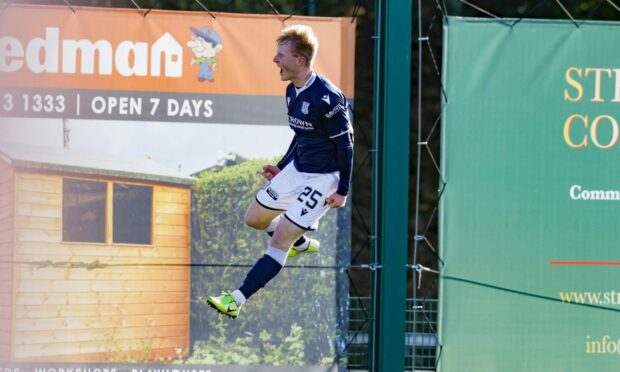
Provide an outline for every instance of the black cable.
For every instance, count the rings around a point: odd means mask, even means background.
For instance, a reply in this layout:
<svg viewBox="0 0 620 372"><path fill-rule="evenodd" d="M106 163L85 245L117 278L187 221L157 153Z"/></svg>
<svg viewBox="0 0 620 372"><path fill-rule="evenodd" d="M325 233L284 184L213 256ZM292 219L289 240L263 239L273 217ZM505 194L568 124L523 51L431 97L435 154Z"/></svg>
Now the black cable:
<svg viewBox="0 0 620 372"><path fill-rule="evenodd" d="M570 13L565 7L563 3L559 0L555 0L556 2L564 12L571 20L574 25L578 28L580 28L579 24L578 24Z"/></svg>
<svg viewBox="0 0 620 372"><path fill-rule="evenodd" d="M616 10L619 12L620 12L620 7L619 7L611 0L606 0L606 2Z"/></svg>
<svg viewBox="0 0 620 372"><path fill-rule="evenodd" d="M350 264L354 264L357 259L357 258L364 249L369 247L370 245L370 237L368 237L365 242L361 247L354 255L350 262L352 263Z"/></svg>
<svg viewBox="0 0 620 372"><path fill-rule="evenodd" d="M205 11L211 16L214 21L216 18L210 10L199 0L195 0L195 2L199 4L203 9Z"/></svg>
<svg viewBox="0 0 620 372"><path fill-rule="evenodd" d="M120 263L114 264L104 263L97 260L92 262L70 261L56 261L47 260L43 261L0 261L0 264L9 264L28 265L36 267L37 269L52 268L78 269L83 268L88 270L99 269L123 267L196 267L200 268L204 267L229 268L252 268L255 264L227 264L205 263ZM341 270L346 269L346 266L326 265L307 265L302 264L298 265L286 265L282 268L294 269L298 268L315 269L326 269Z"/></svg>
<svg viewBox="0 0 620 372"><path fill-rule="evenodd" d="M75 9L72 6L67 0L63 0L63 1L71 10L74 14L76 13Z"/></svg>
<svg viewBox="0 0 620 372"><path fill-rule="evenodd" d="M354 8L352 12L351 19L351 23L353 23L357 17L360 9L361 7L361 0L356 0L356 2Z"/></svg>
<svg viewBox="0 0 620 372"><path fill-rule="evenodd" d="M364 158L356 170L354 170L352 175L352 179L355 179L359 174L359 173L366 164L370 157L371 151L367 151L365 156Z"/></svg>
<svg viewBox="0 0 620 372"><path fill-rule="evenodd" d="M603 3L604 0L599 0L599 1L595 6L590 9L582 19L579 24L581 25L582 24L589 19L589 17L593 15L595 11L599 9Z"/></svg>
<svg viewBox="0 0 620 372"><path fill-rule="evenodd" d="M449 280L477 286L514 294L524 296L560 303L566 305L571 305L584 307L596 310L616 312L620 313L620 308L613 308L590 303L568 302L562 299L519 290L495 285L464 278L444 275L440 276L445 280Z"/></svg>
<svg viewBox="0 0 620 372"><path fill-rule="evenodd" d="M438 2L440 1L436 0L435 1L437 5L437 8L435 9L439 9L443 16L443 17L447 17L447 8L446 8L442 8L442 5ZM445 1L442 0L443 4L444 2L444 7L445 7ZM432 25L432 22L431 23Z"/></svg>
<svg viewBox="0 0 620 372"><path fill-rule="evenodd" d="M307 9L310 5L314 5L315 1L316 0L310 0L305 3L307 4L293 11L292 13L282 20L282 22L286 22L289 19L298 14L296 13L298 12Z"/></svg>
<svg viewBox="0 0 620 372"><path fill-rule="evenodd" d="M276 8L275 7L270 0L265 0L271 8L276 15L280 15L280 14Z"/></svg>
<svg viewBox="0 0 620 372"><path fill-rule="evenodd" d="M363 138L362 138L364 142L368 148L371 148L371 143L362 126L360 122L357 118L355 110L352 109L348 112L350 112L352 116L351 121L352 121L354 128L357 124L357 129L355 129L355 133L359 131L362 135Z"/></svg>
<svg viewBox="0 0 620 372"><path fill-rule="evenodd" d="M505 25L506 26L511 27L511 25L505 21L505 20L498 16L480 7L465 0L459 0L460 2L469 6L495 19L500 23Z"/></svg>
<svg viewBox="0 0 620 372"><path fill-rule="evenodd" d="M511 25L511 27L513 27L524 19L535 13L541 6L545 4L548 0L541 0L534 6L524 14Z"/></svg>

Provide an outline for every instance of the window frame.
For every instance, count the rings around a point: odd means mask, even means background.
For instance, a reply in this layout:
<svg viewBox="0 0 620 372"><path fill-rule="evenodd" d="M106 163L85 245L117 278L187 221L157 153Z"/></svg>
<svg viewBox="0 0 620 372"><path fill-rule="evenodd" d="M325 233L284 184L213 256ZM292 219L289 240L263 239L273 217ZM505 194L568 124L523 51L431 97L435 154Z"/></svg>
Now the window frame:
<svg viewBox="0 0 620 372"><path fill-rule="evenodd" d="M60 217L61 225L61 242L68 244L80 244L105 245L107 244L108 218L108 213L107 208L109 195L108 184L105 180L81 178L69 177L62 177L61 196L61 219ZM64 206L65 198L65 191L64 189L66 180L82 182L91 182L104 184L105 188L104 195L104 208L103 212L104 214L103 218L104 222L104 232L103 230L104 241L95 241L97 242L74 240L65 240L65 204Z"/></svg>
<svg viewBox="0 0 620 372"><path fill-rule="evenodd" d="M66 176L61 176L63 187L61 193L61 243L71 245L85 245L125 247L150 248L155 248L155 207L156 193L154 184L118 179L120 180L114 180L98 178L91 178L75 176ZM105 198L105 207L104 211L105 217L105 230L104 234L105 238L105 242L70 241L66 241L62 232L64 228L64 196L64 184L65 180L96 182L105 183L106 187ZM150 244L126 243L115 243L113 239L114 193L114 184L121 184L146 187L150 188L152 192L151 203L150 226Z"/></svg>
<svg viewBox="0 0 620 372"><path fill-rule="evenodd" d="M150 246L150 247L154 246L154 219L155 197L155 190L154 185L133 183L131 182L119 182L110 182L110 192L111 200L110 211L111 209L110 218L111 227L110 234L110 245L117 246ZM151 193L150 214L149 235L149 239L150 243L146 244L138 243L123 243L114 241L114 185L124 185L140 187L145 187L150 189Z"/></svg>

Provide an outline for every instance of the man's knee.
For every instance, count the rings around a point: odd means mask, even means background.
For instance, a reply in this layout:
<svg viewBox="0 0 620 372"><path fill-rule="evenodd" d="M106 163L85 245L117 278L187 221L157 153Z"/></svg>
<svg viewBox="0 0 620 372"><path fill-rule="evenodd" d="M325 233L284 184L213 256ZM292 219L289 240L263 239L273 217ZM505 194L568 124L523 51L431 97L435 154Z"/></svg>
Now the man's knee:
<svg viewBox="0 0 620 372"><path fill-rule="evenodd" d="M288 250L298 238L306 232L306 231L298 227L287 220L283 219L274 232L269 245L282 250Z"/></svg>
<svg viewBox="0 0 620 372"><path fill-rule="evenodd" d="M244 218L246 225L250 227L255 229L262 230L268 227L271 222L277 215L271 211L261 206L255 201L253 201L248 208Z"/></svg>
<svg viewBox="0 0 620 372"><path fill-rule="evenodd" d="M291 237L284 235L280 233L274 232L274 234L271 239L270 241L270 245L276 248L283 250L288 250L292 245L294 241Z"/></svg>
<svg viewBox="0 0 620 372"><path fill-rule="evenodd" d="M255 229L262 230L269 226L270 221L265 221L265 219L261 217L263 216L258 216L255 214L251 213L248 211L245 216L245 221L246 225L250 227Z"/></svg>

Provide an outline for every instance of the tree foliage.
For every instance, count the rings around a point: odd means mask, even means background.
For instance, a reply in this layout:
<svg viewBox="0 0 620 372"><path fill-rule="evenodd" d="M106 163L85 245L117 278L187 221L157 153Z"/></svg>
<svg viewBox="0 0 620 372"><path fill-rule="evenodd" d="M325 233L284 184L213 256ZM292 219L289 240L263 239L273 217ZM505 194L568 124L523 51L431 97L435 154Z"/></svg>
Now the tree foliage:
<svg viewBox="0 0 620 372"><path fill-rule="evenodd" d="M338 323L339 312L346 311L337 301L337 281L346 280L346 276L333 268L286 268L263 289L245 303L238 319L223 322L218 314L206 304L206 297L238 288L250 267L263 255L269 239L264 232L251 229L244 224L244 215L248 205L262 185L262 177L259 172L265 160L253 160L213 172L204 172L193 188L192 215L192 261L194 265L191 282L192 288L191 330L194 349L213 350L210 345L215 340L217 345L226 345L232 349L239 344L255 347L262 346L258 361L266 363L289 363L288 352L296 355L307 364L318 364L325 358L335 357L339 330L346 325ZM338 236L337 213L330 210L321 221L320 230L310 235L322 241L319 254L300 255L287 261L287 265L336 266L336 253ZM293 353L294 345L284 351L265 345L282 345L296 338L298 329L303 332L303 354ZM250 334L259 336L248 339ZM346 227L341 233L347 233Z"/></svg>

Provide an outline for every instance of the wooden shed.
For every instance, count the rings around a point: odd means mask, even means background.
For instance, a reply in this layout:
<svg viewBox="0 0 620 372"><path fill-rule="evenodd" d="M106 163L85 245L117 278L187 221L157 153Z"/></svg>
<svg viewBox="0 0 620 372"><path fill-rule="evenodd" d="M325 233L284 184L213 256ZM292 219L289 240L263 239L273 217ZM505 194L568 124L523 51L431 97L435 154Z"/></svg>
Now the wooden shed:
<svg viewBox="0 0 620 372"><path fill-rule="evenodd" d="M91 155L63 149L46 148L0 142L0 360L18 362L85 362L153 360L175 355L175 349L186 349L189 345L190 292L190 212L192 178L181 176L150 161Z"/></svg>

